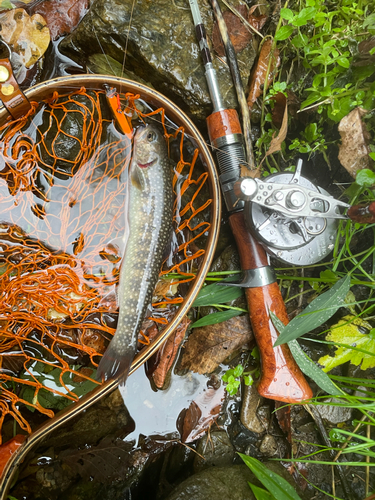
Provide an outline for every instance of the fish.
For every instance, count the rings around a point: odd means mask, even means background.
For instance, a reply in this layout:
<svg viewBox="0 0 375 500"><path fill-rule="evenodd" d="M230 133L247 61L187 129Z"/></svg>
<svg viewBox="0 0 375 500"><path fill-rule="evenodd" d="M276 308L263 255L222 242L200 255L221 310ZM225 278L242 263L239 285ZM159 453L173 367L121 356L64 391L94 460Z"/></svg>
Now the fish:
<svg viewBox="0 0 375 500"><path fill-rule="evenodd" d="M128 208L127 212L129 232L123 259L121 263L117 293L119 309L118 324L114 335L98 366L96 379L101 380L119 379L121 384L125 384L137 347L137 338L148 307L151 303L153 294L164 258L165 250L171 238L174 198L170 163L166 141L161 130L153 124L147 124L139 127L134 135L133 154L129 169L128 188Z"/></svg>

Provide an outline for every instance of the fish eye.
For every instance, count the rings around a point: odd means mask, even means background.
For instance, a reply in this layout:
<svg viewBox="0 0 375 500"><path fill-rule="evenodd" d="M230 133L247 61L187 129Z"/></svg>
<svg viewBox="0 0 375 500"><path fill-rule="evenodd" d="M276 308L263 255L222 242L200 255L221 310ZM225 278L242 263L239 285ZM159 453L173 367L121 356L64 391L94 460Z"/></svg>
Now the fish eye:
<svg viewBox="0 0 375 500"><path fill-rule="evenodd" d="M156 134L154 132L150 131L147 135L147 139L149 142L153 142L156 138Z"/></svg>

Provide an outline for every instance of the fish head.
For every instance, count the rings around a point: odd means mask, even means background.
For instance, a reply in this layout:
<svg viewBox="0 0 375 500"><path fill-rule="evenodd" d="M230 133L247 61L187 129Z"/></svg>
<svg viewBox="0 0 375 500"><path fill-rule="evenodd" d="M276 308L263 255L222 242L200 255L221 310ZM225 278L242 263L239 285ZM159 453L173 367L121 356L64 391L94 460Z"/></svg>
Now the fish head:
<svg viewBox="0 0 375 500"><path fill-rule="evenodd" d="M148 124L139 128L138 129L134 137L134 147L133 162L136 168L143 170L149 169L167 154L166 142L163 133L154 125Z"/></svg>

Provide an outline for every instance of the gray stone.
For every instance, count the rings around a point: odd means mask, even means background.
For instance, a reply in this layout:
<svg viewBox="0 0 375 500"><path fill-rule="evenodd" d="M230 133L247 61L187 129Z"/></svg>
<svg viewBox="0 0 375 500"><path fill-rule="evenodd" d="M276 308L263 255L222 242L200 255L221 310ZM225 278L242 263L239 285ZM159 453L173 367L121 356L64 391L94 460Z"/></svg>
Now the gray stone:
<svg viewBox="0 0 375 500"><path fill-rule="evenodd" d="M336 424L347 421L347 420L351 419L352 413L352 409L350 408L335 406L335 403L340 403L340 401L335 398L329 398L325 401L328 403L330 402L333 403L332 406L328 405L317 405L316 408L319 412L322 418L328 422L332 424Z"/></svg>
<svg viewBox="0 0 375 500"><path fill-rule="evenodd" d="M243 399L241 411L241 423L249 430L256 433L263 433L266 431L267 427L259 418L257 414L257 410L262 399L257 390L255 386L245 386Z"/></svg>
<svg viewBox="0 0 375 500"><path fill-rule="evenodd" d="M197 472L212 466L220 467L232 465L236 454L227 434L225 431L217 431L209 433L209 436L203 436L199 441L196 450L199 455L196 455L194 461L194 470Z"/></svg>
<svg viewBox="0 0 375 500"><path fill-rule="evenodd" d="M213 499L228 500L256 500L248 485L248 481L253 483L256 481L255 477L246 465L236 465L229 467L213 467L204 470L192 476L183 482L168 496L166 500L209 500Z"/></svg>
<svg viewBox="0 0 375 500"><path fill-rule="evenodd" d="M213 111L205 78L203 65L196 39L191 13L187 2L179 0L160 0L153 2L146 0L139 0L132 11L133 0L93 0L90 10L76 30L61 43L61 50L78 62L89 61L89 57L103 52L122 64L124 59L124 49L127 45L125 71L132 71L137 77L150 82L153 87L171 99L185 111L197 119L203 120ZM229 107L236 107L237 103L230 73L227 65L215 57L214 63L225 105ZM243 82L245 86L256 54L251 43L238 56ZM212 31L212 12L207 0L199 2L203 20L209 35ZM128 38L128 28L131 17L131 24Z"/></svg>
<svg viewBox="0 0 375 500"><path fill-rule="evenodd" d="M263 439L259 449L261 453L265 456L270 458L276 455L278 451L278 446L276 440L272 435L268 434L266 434Z"/></svg>

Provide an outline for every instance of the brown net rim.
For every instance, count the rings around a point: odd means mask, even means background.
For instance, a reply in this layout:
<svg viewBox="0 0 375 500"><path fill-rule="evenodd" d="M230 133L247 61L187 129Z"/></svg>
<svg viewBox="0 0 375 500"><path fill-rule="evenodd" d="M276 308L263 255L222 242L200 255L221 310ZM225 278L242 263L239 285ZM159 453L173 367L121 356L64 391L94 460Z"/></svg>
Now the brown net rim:
<svg viewBox="0 0 375 500"><path fill-rule="evenodd" d="M90 90L102 90L104 84L116 87L119 92L129 92L140 95L141 99L156 107L164 107L168 117L177 124L184 126L185 131L196 144L200 152L202 162L209 175L210 196L212 200L210 222L211 226L202 265L188 293L175 316L151 343L140 351L134 359L131 367L130 374L136 370L148 359L152 356L178 325L189 310L201 287L212 262L218 237L221 212L221 201L218 177L213 159L206 143L194 124L174 103L157 91L139 83L123 78L106 75L75 75L66 77L61 77L41 83L25 91L25 95L31 100L38 101L44 99L56 91L73 91L78 90L83 86ZM111 380L96 388L77 402L56 414L53 418L48 420L32 433L17 450L12 456L3 471L0 484L0 499L7 493L18 466L32 447L46 435L95 403L115 389L118 384L117 380ZM4 124L9 115L5 107L0 107L0 125Z"/></svg>

